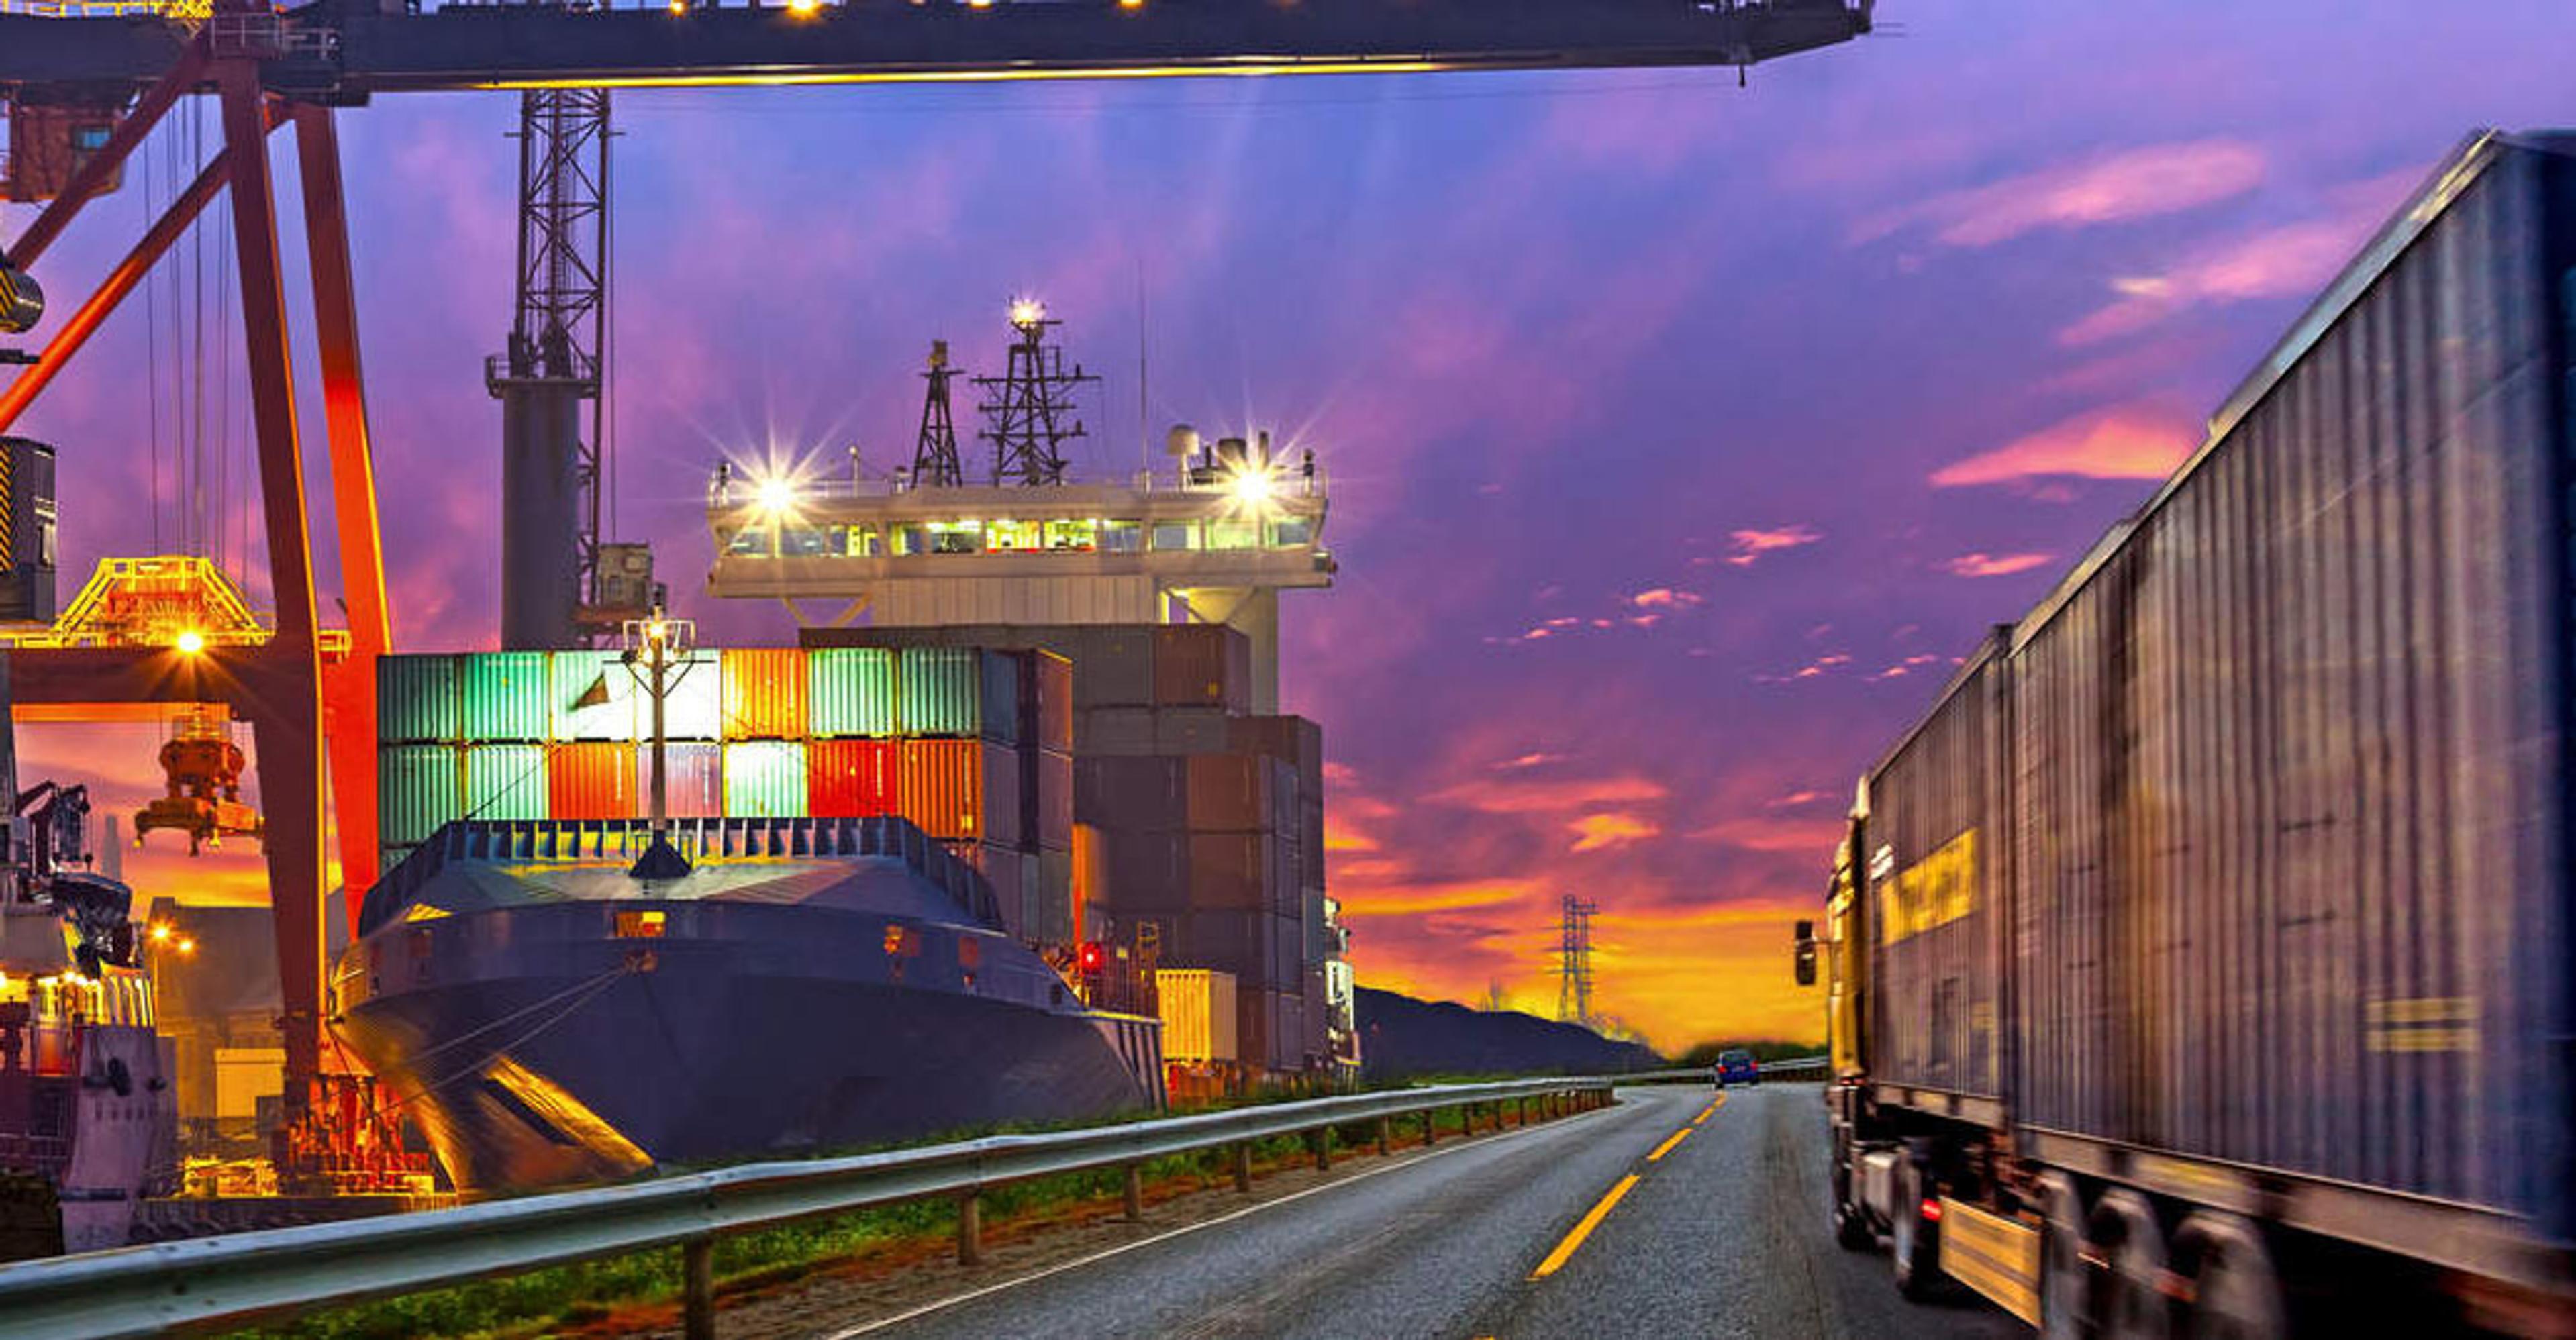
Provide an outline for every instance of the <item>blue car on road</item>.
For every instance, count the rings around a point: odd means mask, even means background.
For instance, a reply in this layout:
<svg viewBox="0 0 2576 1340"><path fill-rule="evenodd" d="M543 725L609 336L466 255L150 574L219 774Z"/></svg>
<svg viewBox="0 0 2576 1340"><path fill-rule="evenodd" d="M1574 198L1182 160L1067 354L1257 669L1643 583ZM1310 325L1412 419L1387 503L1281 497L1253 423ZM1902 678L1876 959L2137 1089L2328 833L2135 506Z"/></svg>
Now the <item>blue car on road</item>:
<svg viewBox="0 0 2576 1340"><path fill-rule="evenodd" d="M1750 1052L1742 1049L1728 1049L1719 1054L1714 1070L1715 1086L1722 1089L1732 1084L1759 1085L1759 1075L1757 1062Z"/></svg>

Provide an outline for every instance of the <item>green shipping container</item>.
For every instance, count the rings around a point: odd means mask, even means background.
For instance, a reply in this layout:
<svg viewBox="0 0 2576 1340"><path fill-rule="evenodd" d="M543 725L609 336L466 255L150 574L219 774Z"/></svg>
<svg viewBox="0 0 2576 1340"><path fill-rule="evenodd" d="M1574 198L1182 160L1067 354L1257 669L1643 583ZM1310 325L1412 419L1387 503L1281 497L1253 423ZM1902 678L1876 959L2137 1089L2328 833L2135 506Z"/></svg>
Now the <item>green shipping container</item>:
<svg viewBox="0 0 2576 1340"><path fill-rule="evenodd" d="M380 743L451 742L460 738L458 661L451 655L388 655L377 659L377 730Z"/></svg>
<svg viewBox="0 0 2576 1340"><path fill-rule="evenodd" d="M638 737L640 699L634 673L624 664L621 653L612 651L560 651L552 653L549 677L550 739L561 741L634 742Z"/></svg>
<svg viewBox="0 0 2576 1340"><path fill-rule="evenodd" d="M917 646L900 650L900 731L905 736L973 738L981 734L982 673L979 653L973 648Z"/></svg>
<svg viewBox="0 0 2576 1340"><path fill-rule="evenodd" d="M466 653L462 659L462 736L469 741L539 741L547 738L550 714L547 701L550 678L547 653L541 652Z"/></svg>
<svg viewBox="0 0 2576 1340"><path fill-rule="evenodd" d="M548 817L549 786L546 769L546 747L534 744L477 744L466 747L464 764L466 816L478 820L534 820Z"/></svg>
<svg viewBox="0 0 2576 1340"><path fill-rule="evenodd" d="M463 815L463 794L459 751L451 745L405 744L380 748L378 769L379 841L384 848L409 847L424 841L442 825Z"/></svg>
<svg viewBox="0 0 2576 1340"><path fill-rule="evenodd" d="M808 653L810 732L817 738L883 738L897 733L896 652L885 648L819 648Z"/></svg>
<svg viewBox="0 0 2576 1340"><path fill-rule="evenodd" d="M803 817L808 811L806 746L801 742L759 741L725 744L723 751L724 814L728 817Z"/></svg>
<svg viewBox="0 0 2576 1340"><path fill-rule="evenodd" d="M666 671L665 738L672 740L717 740L723 733L722 671L719 652L703 648L675 660ZM648 693L639 686L636 695L639 738L650 739L652 703Z"/></svg>

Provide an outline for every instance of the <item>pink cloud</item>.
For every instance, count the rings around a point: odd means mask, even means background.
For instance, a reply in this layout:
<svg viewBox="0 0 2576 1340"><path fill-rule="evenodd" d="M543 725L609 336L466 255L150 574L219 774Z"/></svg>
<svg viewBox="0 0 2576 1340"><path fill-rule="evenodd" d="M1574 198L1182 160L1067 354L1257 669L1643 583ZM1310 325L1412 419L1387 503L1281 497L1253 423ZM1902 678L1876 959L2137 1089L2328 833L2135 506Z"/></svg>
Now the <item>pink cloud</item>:
<svg viewBox="0 0 2576 1340"><path fill-rule="evenodd" d="M1943 488L2019 482L2053 475L2103 479L2162 479L2189 454L2198 437L2189 420L2163 409L2144 405L2122 405L2073 417L1998 447L1943 467L1931 476L1931 484Z"/></svg>
<svg viewBox="0 0 2576 1340"><path fill-rule="evenodd" d="M1982 552L1974 552L1948 561L1943 566L1954 575L1973 578L2004 576L2030 570L2051 561L2053 554L2030 552L2005 555L1992 555Z"/></svg>
<svg viewBox="0 0 2576 1340"><path fill-rule="evenodd" d="M1663 800L1668 791L1663 784L1642 776L1557 780L1472 780L1433 794L1432 800L1495 814L1558 813Z"/></svg>
<svg viewBox="0 0 2576 1340"><path fill-rule="evenodd" d="M2114 279L2112 286L2121 297L2059 331L2057 339L2067 346L2083 346L2133 333L2190 308L2309 293L2334 273L2351 254L2367 229L2366 219L2355 217L2294 224L2231 240L2201 252L2160 273Z"/></svg>
<svg viewBox="0 0 2576 1340"><path fill-rule="evenodd" d="M1732 531L1730 537L1730 552L1725 561L1734 566L1751 566L1763 554L1816 543L1823 538L1821 533L1806 525L1790 525L1773 529L1747 529Z"/></svg>
<svg viewBox="0 0 2576 1340"><path fill-rule="evenodd" d="M2266 159L2257 148L2234 140L2212 139L2136 148L2074 164L2064 164L1933 197L1863 224L1852 239L1863 243L1918 223L1932 227L1939 242L1956 247L1985 247L2039 230L2068 230L2187 211L2239 195L2261 182Z"/></svg>
<svg viewBox="0 0 2576 1340"><path fill-rule="evenodd" d="M1703 603L1703 597L1696 593L1666 588L1651 588L1637 593L1630 598L1630 603L1642 609L1650 609L1658 607L1682 607L1695 606Z"/></svg>

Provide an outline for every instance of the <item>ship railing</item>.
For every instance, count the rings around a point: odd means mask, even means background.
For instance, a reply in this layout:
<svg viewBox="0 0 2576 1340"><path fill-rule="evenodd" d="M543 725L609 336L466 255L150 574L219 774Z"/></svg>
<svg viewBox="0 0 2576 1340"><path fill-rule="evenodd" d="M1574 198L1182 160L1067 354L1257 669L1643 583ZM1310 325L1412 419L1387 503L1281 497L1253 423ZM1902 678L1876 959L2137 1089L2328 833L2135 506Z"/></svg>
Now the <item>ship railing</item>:
<svg viewBox="0 0 2576 1340"><path fill-rule="evenodd" d="M958 1257L968 1265L981 1261L981 1196L1007 1184L1084 1171L1124 1169L1128 1216L1141 1213L1141 1168L1153 1160L1212 1151L1229 1151L1238 1192L1251 1192L1254 1145L1283 1137L1306 1137L1318 1167L1332 1159L1331 1127L1368 1130L1381 1156L1393 1150L1398 1124L1418 1121L1423 1142L1437 1138L1443 1113L1461 1113L1463 1130L1502 1129L1510 1111L1523 1119L1578 1115L1613 1102L1611 1079L1558 1077L1365 1093L1049 1133L1004 1136L842 1158L754 1164L604 1188L534 1196L407 1214L184 1240L0 1267L0 1340L71 1335L118 1337L233 1327L346 1302L405 1294L561 1264L678 1246L684 1264L684 1333L693 1340L714 1335L712 1247L719 1236L899 1203L946 1199L958 1205Z"/></svg>
<svg viewBox="0 0 2576 1340"><path fill-rule="evenodd" d="M826 818L677 818L667 821L672 844L688 859L894 857L946 892L968 916L990 929L1003 925L997 894L979 871L900 815ZM359 934L372 933L454 859L522 865L633 860L651 843L652 824L646 819L611 820L458 820L445 824L383 876L364 898Z"/></svg>

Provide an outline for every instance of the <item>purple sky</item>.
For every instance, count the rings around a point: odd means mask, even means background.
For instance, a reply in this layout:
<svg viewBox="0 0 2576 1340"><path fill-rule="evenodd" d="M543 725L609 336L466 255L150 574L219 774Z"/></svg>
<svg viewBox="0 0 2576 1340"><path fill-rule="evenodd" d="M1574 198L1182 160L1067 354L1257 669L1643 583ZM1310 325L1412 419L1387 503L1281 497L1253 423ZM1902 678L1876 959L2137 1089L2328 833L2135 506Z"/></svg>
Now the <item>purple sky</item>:
<svg viewBox="0 0 2576 1340"><path fill-rule="evenodd" d="M1815 1000L1787 985L1786 920L1812 902L1853 777L1914 715L1983 625L2018 615L2195 440L2205 415L2428 166L2472 127L2570 124L2576 28L2563 3L1889 4L1883 35L1752 72L1675 71L619 94L616 439L620 535L653 540L678 601L717 639L786 640L776 607L718 606L697 594L710 550L696 504L716 456L908 452L926 341L947 336L974 371L998 365L1006 298L1036 292L1066 319L1069 354L1103 375L1090 468L1129 469L1137 458L1138 278L1150 312L1151 427L1270 428L1314 448L1333 478L1339 590L1290 600L1289 702L1324 723L1334 768L1335 892L1348 906L1363 981L1471 999L1496 982L1524 1004L1550 1007L1554 899L1569 890L1601 902L1602 1006L1668 1046L1722 1033L1816 1035ZM497 412L479 380L509 321L514 97L390 97L343 120L399 646L484 647L495 639ZM155 357L137 305L23 424L63 448L67 570L151 546L151 397L166 469L181 411L166 291ZM147 183L136 173L46 263L66 309L140 227ZM176 859L135 866L146 894L188 891ZM107 774L130 788L150 771L140 738ZM234 431L234 494L246 508L247 429ZM151 149L165 197L176 130ZM73 767L69 736L37 758Z"/></svg>

